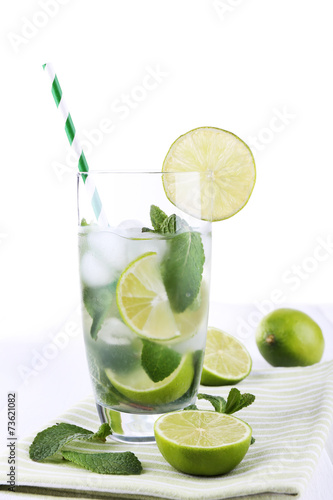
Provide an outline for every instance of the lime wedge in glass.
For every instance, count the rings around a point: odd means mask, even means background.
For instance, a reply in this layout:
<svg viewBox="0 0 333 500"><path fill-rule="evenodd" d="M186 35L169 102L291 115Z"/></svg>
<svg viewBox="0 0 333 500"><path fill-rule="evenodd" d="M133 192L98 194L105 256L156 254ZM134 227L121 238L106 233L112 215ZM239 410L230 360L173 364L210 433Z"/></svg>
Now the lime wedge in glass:
<svg viewBox="0 0 333 500"><path fill-rule="evenodd" d="M168 340L180 336L180 332L171 309L166 291L163 282L159 266L158 258L156 252L149 252L141 256L130 264L121 275L119 279L116 292L118 307L123 320L132 330L142 337L155 340Z"/></svg>
<svg viewBox="0 0 333 500"><path fill-rule="evenodd" d="M179 399L190 387L192 383L194 375L194 371L192 359L192 355L189 353L184 355L178 367L166 378L160 382L154 383L144 371L141 367L125 375L118 374L109 369L105 370L107 376L114 388L133 402L150 405L156 405L165 404Z"/></svg>

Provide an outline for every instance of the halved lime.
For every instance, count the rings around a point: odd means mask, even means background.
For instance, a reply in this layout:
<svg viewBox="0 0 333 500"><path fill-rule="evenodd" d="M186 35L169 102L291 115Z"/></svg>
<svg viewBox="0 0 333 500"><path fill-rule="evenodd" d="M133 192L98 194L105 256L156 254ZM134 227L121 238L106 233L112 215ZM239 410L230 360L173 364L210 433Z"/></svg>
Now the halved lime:
<svg viewBox="0 0 333 500"><path fill-rule="evenodd" d="M172 145L164 161L162 172L194 172L200 174L200 183L198 191L198 175L184 176L183 182L177 175L177 180L172 174L163 176L164 189L169 200L181 210L200 219L216 221L226 219L234 215L244 207L250 197L255 183L256 175L255 163L251 150L241 139L232 133L224 130L212 127L202 127L193 130L179 137Z"/></svg>
<svg viewBox="0 0 333 500"><path fill-rule="evenodd" d="M118 307L123 320L131 329L139 335L145 338L157 340L168 340L180 336L180 332L171 309L160 271L157 254L153 251L142 255L131 263L129 265L122 274L119 279L116 292Z"/></svg>
<svg viewBox="0 0 333 500"><path fill-rule="evenodd" d="M165 404L179 399L190 387L192 383L194 375L194 371L192 359L192 355L188 352L182 359L179 365L173 373L160 382L154 383L141 367L125 375L119 374L109 369L105 370L107 377L115 388L122 394L132 401L138 403L150 405L156 405Z"/></svg>
<svg viewBox="0 0 333 500"><path fill-rule="evenodd" d="M252 365L252 361L248 352L241 342L231 335L216 328L208 327L206 345L201 381L203 385L215 386L236 384L250 374Z"/></svg>
<svg viewBox="0 0 333 500"><path fill-rule="evenodd" d="M160 451L166 460L179 471L190 474L211 476L227 473L237 466L244 457L251 443L252 430L250 426L236 417L211 411L195 410L197 411L188 410L168 413L158 418L155 424L154 429L156 442Z"/></svg>

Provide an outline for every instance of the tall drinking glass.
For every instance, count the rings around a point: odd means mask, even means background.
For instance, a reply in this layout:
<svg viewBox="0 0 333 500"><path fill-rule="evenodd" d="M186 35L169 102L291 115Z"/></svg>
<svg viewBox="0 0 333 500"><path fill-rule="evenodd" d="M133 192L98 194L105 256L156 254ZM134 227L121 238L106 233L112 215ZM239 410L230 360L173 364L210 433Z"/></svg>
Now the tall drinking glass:
<svg viewBox="0 0 333 500"><path fill-rule="evenodd" d="M201 189L201 178L199 173L123 172L109 172L78 173L78 219L80 276L82 295L82 317L87 359L98 412L102 422L109 422L116 439L129 442L146 442L154 439L153 423L160 414L181 409L195 402L201 374L206 336L209 299L211 248L211 223L200 219ZM86 187L88 175L98 189L108 225L101 226L96 223L89 193Z"/></svg>

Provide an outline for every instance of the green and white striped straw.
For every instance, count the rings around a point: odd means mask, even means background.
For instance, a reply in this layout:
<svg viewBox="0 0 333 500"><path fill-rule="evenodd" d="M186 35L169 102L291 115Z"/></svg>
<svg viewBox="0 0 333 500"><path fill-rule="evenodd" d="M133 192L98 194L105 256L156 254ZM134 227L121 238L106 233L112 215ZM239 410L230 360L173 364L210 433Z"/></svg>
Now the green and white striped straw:
<svg viewBox="0 0 333 500"><path fill-rule="evenodd" d="M78 171L88 173L89 169L88 164L83 151L70 113L69 112L65 99L56 74L51 63L47 63L43 65L43 69L47 72L52 84L51 89L56 105L60 112L64 123L64 127L70 144L77 156L78 160ZM99 225L106 226L108 225L106 214L103 208L101 200L94 182L91 176L87 175L88 176L83 175L82 177L88 192L96 219Z"/></svg>

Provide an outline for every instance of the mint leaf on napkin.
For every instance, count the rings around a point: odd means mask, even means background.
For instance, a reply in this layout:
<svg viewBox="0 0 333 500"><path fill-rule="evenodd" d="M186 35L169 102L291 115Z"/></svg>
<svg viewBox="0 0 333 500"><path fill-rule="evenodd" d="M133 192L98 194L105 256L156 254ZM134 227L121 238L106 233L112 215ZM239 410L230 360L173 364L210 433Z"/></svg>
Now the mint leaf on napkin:
<svg viewBox="0 0 333 500"><path fill-rule="evenodd" d="M65 459L77 464L93 472L104 474L139 474L142 470L142 466L139 460L132 452L112 453L91 453L79 452L72 450L65 450L64 447L74 440L82 440L100 442L105 442L107 436L112 433L110 426L106 422L101 425L96 433L81 427L72 424L64 423L59 423L44 430L37 434L32 443L29 449L29 455L32 460L39 462L51 457L59 451Z"/></svg>
<svg viewBox="0 0 333 500"><path fill-rule="evenodd" d="M138 459L132 452L110 453L85 453L74 451L63 450L61 453L65 459L93 472L101 474L128 475L133 474L140 474L142 470L141 462Z"/></svg>
<svg viewBox="0 0 333 500"><path fill-rule="evenodd" d="M32 460L37 461L41 461L53 455L64 446L75 439L91 439L95 437L98 439L102 436L104 441L107 435L111 434L111 430L109 425L104 423L96 434L86 429L72 424L64 423L60 423L46 429L37 434L29 449L29 455Z"/></svg>
<svg viewBox="0 0 333 500"><path fill-rule="evenodd" d="M153 382L160 382L170 375L178 366L182 357L180 353L170 348L147 340L143 340L143 345L141 357L141 363L144 370Z"/></svg>

